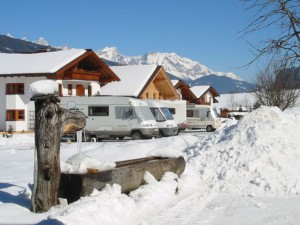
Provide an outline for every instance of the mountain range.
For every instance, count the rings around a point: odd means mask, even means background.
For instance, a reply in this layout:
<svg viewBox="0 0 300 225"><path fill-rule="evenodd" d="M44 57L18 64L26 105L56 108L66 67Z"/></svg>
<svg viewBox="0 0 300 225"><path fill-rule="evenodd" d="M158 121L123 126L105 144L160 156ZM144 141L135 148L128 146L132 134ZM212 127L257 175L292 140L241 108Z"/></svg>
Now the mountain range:
<svg viewBox="0 0 300 225"><path fill-rule="evenodd" d="M37 43L35 43L28 41L27 41L25 37L23 40L15 38L9 35L10 36L4 35L0 35L0 52L5 53L28 53L46 51L53 51L58 49L47 45L47 41L44 41L46 40L42 38L41 37Z"/></svg>
<svg viewBox="0 0 300 225"><path fill-rule="evenodd" d="M176 80L182 80L186 83L192 86L199 85L210 85L214 87L219 93L230 93L247 92L253 90L254 85L248 82L244 81L239 77L233 73L215 72L204 65L196 61L187 58L181 57L174 53L162 53L158 52L152 53L147 53L141 56L126 56L121 54L116 47L106 47L96 52L100 58L115 62L124 65L146 65L151 64L162 65L167 72L170 78Z"/></svg>
<svg viewBox="0 0 300 225"><path fill-rule="evenodd" d="M254 84L244 81L239 77L233 73L215 72L199 62L179 56L174 53L162 53L158 52L152 53L147 53L141 56L126 56L121 54L116 47L106 47L96 52L100 58L104 60L106 64L110 66L121 65L144 65L153 64L162 65L172 80L183 80L187 84L191 86L200 85L212 85L220 94L227 93L232 93L247 92L253 90ZM51 47L44 38L40 38L37 43L29 42L26 38L20 39L15 38L9 35L0 35L0 52L5 53L29 53L45 51L55 51L61 49L61 47Z"/></svg>

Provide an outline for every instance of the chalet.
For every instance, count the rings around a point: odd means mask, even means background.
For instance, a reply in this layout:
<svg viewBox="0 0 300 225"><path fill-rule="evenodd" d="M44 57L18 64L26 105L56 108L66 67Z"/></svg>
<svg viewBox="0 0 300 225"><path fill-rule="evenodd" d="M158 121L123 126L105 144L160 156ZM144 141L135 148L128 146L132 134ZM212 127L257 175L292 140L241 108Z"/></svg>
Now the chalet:
<svg viewBox="0 0 300 225"><path fill-rule="evenodd" d="M206 105L211 105L218 102L216 98L216 97L220 96L218 92L211 86L205 85L207 86L197 86L189 87L184 81L180 80L181 81L173 81L175 89L182 95L182 99L187 101L188 103L192 103Z"/></svg>
<svg viewBox="0 0 300 225"><path fill-rule="evenodd" d="M162 66L154 65L133 65L131 66L114 66L110 67L113 72L122 80L120 81L111 83L101 88L101 95L114 95L134 97L141 99L154 99L173 100L180 99L180 94L177 92Z"/></svg>
<svg viewBox="0 0 300 225"><path fill-rule="evenodd" d="M218 92L211 86L207 85L203 85L205 86L194 86L190 88L193 93L195 94L196 98L193 103L205 105L213 105L213 103L217 103L218 102L216 98L220 96Z"/></svg>
<svg viewBox="0 0 300 225"><path fill-rule="evenodd" d="M0 53L0 102L1 106L0 113L0 130L8 130L9 127L13 127L14 131L26 131L34 128L34 103L30 101L31 94L27 92L30 84L38 80L43 80L48 79L55 80L58 84L60 96L89 96L96 95L100 93L101 86L113 81L120 81L119 77L91 50L77 49L69 49L50 52L23 54L14 54Z"/></svg>

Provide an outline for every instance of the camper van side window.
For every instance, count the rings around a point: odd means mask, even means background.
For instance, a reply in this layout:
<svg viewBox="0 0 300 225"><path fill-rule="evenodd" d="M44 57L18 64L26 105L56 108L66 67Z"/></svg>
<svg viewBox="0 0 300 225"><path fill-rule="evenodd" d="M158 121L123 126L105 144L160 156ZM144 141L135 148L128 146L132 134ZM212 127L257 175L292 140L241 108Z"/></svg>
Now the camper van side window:
<svg viewBox="0 0 300 225"><path fill-rule="evenodd" d="M171 114L174 115L176 114L176 109L174 108L168 108Z"/></svg>
<svg viewBox="0 0 300 225"><path fill-rule="evenodd" d="M115 109L115 113L116 119L122 119L124 120L129 119L133 117L133 112L132 107L126 106L116 106Z"/></svg>
<svg viewBox="0 0 300 225"><path fill-rule="evenodd" d="M193 117L193 110L187 110L187 117Z"/></svg>
<svg viewBox="0 0 300 225"><path fill-rule="evenodd" d="M90 108L89 106L88 112L88 116L109 116L109 107L107 106L91 106Z"/></svg>

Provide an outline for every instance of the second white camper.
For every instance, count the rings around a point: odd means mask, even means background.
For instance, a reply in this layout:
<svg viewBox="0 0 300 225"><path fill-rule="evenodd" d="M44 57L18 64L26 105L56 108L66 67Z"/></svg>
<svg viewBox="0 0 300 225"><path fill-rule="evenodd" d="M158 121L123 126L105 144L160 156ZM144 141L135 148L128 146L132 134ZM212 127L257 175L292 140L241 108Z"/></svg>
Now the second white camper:
<svg viewBox="0 0 300 225"><path fill-rule="evenodd" d="M187 119L186 114L187 104L186 100L160 100L162 103L166 105L177 123L178 127L178 132L186 130L187 126Z"/></svg>
<svg viewBox="0 0 300 225"><path fill-rule="evenodd" d="M178 135L178 128L177 124L169 110L165 104L164 104L159 100L146 100L155 118L159 128L159 137L168 136Z"/></svg>
<svg viewBox="0 0 300 225"><path fill-rule="evenodd" d="M146 102L141 100L128 97L108 96L95 96L91 97L62 97L60 105L71 110L78 110L82 111L87 115L86 126L84 129L85 137L86 141L90 141L93 137L98 140L110 138L117 138L122 139L127 136L133 137L131 138L135 140L137 139L157 137L159 132L157 123Z"/></svg>

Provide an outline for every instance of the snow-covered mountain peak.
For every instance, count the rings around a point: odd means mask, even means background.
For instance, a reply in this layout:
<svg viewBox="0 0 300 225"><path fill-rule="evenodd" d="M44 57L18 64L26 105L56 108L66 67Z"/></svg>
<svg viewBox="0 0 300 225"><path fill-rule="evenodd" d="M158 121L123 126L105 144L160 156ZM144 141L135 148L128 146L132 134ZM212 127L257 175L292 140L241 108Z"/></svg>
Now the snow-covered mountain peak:
<svg viewBox="0 0 300 225"><path fill-rule="evenodd" d="M209 75L213 75L229 77L229 78L237 80L243 80L233 73L215 72L204 65L196 61L183 57L179 56L175 53L167 53L155 52L147 53L141 56L127 56L120 54L116 47L107 47L98 51L97 53L100 57L105 59L111 61L117 62L121 64L132 65L144 65L151 64L162 65L167 72L181 79L188 79L193 80Z"/></svg>
<svg viewBox="0 0 300 225"><path fill-rule="evenodd" d="M45 46L49 46L48 42L42 37L41 36L37 42L37 44L44 45Z"/></svg>
<svg viewBox="0 0 300 225"><path fill-rule="evenodd" d="M116 47L106 47L102 49L97 52L97 54L103 58L107 59L111 59L120 57L121 55Z"/></svg>

